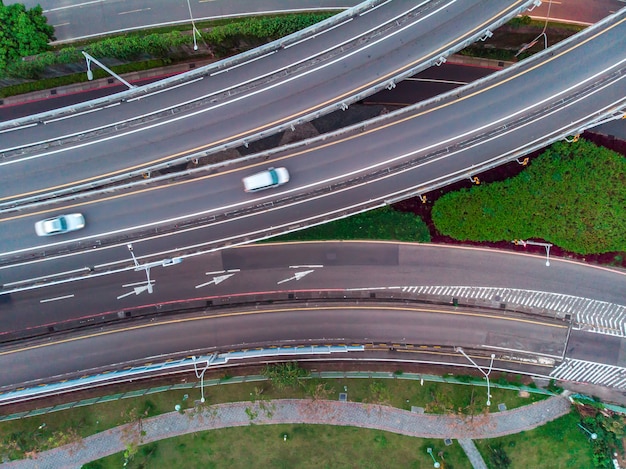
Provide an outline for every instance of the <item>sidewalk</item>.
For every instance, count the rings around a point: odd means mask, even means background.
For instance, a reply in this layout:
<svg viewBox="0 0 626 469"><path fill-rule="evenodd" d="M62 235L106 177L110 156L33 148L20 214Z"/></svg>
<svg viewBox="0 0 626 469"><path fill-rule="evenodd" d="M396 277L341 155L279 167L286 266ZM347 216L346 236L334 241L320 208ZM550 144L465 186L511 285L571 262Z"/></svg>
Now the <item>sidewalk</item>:
<svg viewBox="0 0 626 469"><path fill-rule="evenodd" d="M441 439L480 439L497 437L533 429L570 412L570 401L563 397L557 396L530 405L508 411L475 416L473 421L449 415L420 414L381 405L322 400L283 400L229 403L210 406L198 413L188 409L183 416L176 411L144 420L142 428L146 435L141 439L142 444L199 431L238 426L300 423L351 426L387 431L415 437ZM128 431L128 425L111 429L86 438L80 444L68 445L38 454L36 459L9 462L1 465L3 468L38 469L80 468L83 464L124 450L130 434L138 434L138 428ZM469 455L471 461L481 457L476 451ZM479 461L475 467L481 467Z"/></svg>

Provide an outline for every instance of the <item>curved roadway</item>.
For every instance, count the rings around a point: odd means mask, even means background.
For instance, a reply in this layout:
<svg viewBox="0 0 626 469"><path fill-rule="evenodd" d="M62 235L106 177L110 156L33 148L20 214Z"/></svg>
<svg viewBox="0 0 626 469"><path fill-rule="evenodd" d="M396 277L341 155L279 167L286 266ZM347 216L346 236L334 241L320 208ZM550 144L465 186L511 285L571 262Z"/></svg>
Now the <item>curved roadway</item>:
<svg viewBox="0 0 626 469"><path fill-rule="evenodd" d="M133 287L142 281L143 272L126 273L84 283L78 288L69 286L13 295L11 301L2 305L2 335L35 326L58 327L69 320L93 327L79 336L48 337L41 343L4 348L0 355L0 366L13 372L3 375L0 385L7 385L135 360L145 360L165 354L178 355L267 345L383 342L435 346L497 349L500 358L510 352L560 360L567 352L580 358L625 366L622 353L626 348L626 340L582 331L570 331L568 322L548 316L526 316L507 312L472 310L400 303L368 305L362 301L354 305L321 302L313 293L321 290L358 289L376 293L380 288L398 285L438 285L489 286L553 292L558 295L586 296L608 302L622 302L625 277L623 272L556 259L546 269L541 257L471 248L385 243L332 242L241 247L185 261L181 264L153 270L154 294L133 294ZM153 312L166 311L168 302L191 299L206 306L208 300L217 302L199 313L126 322L118 333L99 322L107 313L122 318L142 305L150 304ZM275 306L254 305L217 309L218 297L235 299L243 292L273 292ZM306 303L281 305L296 290L298 298L309 298Z"/></svg>
<svg viewBox="0 0 626 469"><path fill-rule="evenodd" d="M491 76L480 84L462 88L446 96L386 117L385 121L360 125L331 139L325 138L273 155L271 163L262 158L256 165L230 169L189 180L76 203L69 202L38 213L4 217L0 241L4 249L3 258L7 263L14 256L40 258L36 263L1 267L0 277L5 285L25 279L89 267L106 270L106 264L117 262L127 263L128 255L125 244L132 236L151 236L136 246L135 253L171 257L185 246L187 251L209 250L290 230L365 207L381 205L415 191L426 191L455 179L467 178L492 164L521 155L572 132L601 112L621 107L626 99L623 71L626 63L626 41L626 12L625 8L603 28L591 28L564 45ZM34 221L57 211L83 211L87 218L87 229L61 239L38 239L31 233ZM288 166L293 176L289 184L273 191L251 195L243 193L240 180L242 176L271 164ZM68 248L83 253L60 258L51 253ZM193 219L199 219L205 226L186 226Z"/></svg>
<svg viewBox="0 0 626 469"><path fill-rule="evenodd" d="M138 174L145 168L200 152L205 152L272 133L288 123L309 120L359 96L363 97L388 83L396 76L415 72L428 66L442 55L461 48L490 27L512 16L531 0L493 0L487 4L478 0L445 0L408 5L397 1L383 3L378 8L350 18L338 26L255 59L214 72L178 86L91 112L82 112L59 119L44 119L45 125L26 126L3 131L1 145L0 202L4 205L28 197L40 197L53 190L58 191L123 176L131 170ZM64 145L44 143L64 139Z"/></svg>

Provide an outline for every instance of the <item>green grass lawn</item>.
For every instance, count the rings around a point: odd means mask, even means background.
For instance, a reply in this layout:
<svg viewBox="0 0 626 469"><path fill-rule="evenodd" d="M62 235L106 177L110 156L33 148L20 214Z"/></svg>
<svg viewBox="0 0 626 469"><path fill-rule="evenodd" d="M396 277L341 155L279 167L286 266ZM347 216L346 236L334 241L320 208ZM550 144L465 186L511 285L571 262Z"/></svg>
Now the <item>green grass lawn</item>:
<svg viewBox="0 0 626 469"><path fill-rule="evenodd" d="M331 469L350 468L432 468L433 464L426 450L431 446L438 461L443 459L437 455L442 450L446 469L472 468L459 443L446 447L442 440L425 440L376 430L320 425L282 425L252 426L204 432L164 440L140 447L138 452L126 468L173 468L177 467L246 469L253 468L327 468ZM124 461L124 454L120 453L89 464L84 468L120 468Z"/></svg>
<svg viewBox="0 0 626 469"><path fill-rule="evenodd" d="M422 385L417 381L398 379L307 379L299 386L278 391L268 382L223 384L216 386L205 387L205 397L208 404L228 402L277 399L282 398L320 398L337 399L347 386L349 401L385 404L408 410L413 406L424 407L427 413L438 413L453 412L468 415L482 413L485 408L485 387L427 382ZM96 404L24 419L0 422L0 454L4 453L14 459L19 459L28 451L41 451L79 439L134 420L140 416L147 417L173 411L176 404L181 404L184 408L193 406L200 397L200 389L190 389L151 394L146 396ZM500 403L504 403L510 409L528 404L546 398L542 395L532 394L528 397L520 397L517 391L492 388L492 411ZM189 397L184 400L185 393Z"/></svg>
<svg viewBox="0 0 626 469"><path fill-rule="evenodd" d="M577 427L580 417L575 411L534 430L500 438L474 441L490 469L500 469L504 465L495 463L490 459L495 449L501 448L511 460L510 469L522 469L533 468L552 469L593 468L592 447L585 434Z"/></svg>

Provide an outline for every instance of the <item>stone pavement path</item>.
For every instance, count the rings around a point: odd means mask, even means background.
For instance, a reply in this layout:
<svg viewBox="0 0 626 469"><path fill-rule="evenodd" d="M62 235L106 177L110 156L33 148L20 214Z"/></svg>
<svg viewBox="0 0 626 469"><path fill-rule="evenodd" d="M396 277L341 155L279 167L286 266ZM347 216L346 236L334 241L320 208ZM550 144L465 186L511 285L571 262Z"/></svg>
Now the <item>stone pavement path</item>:
<svg viewBox="0 0 626 469"><path fill-rule="evenodd" d="M480 453L474 444L473 440L464 438L459 438L458 441L460 445L463 449L469 459L471 464L474 469L488 469Z"/></svg>
<svg viewBox="0 0 626 469"><path fill-rule="evenodd" d="M187 410L184 415L172 412L143 420L142 430L146 433L141 440L143 444L162 439L199 431L254 424L288 424L298 423L352 426L382 430L416 437L442 439L482 439L512 434L535 428L568 413L570 409L570 403L566 398L557 396L516 409L463 419L452 415L419 414L390 407L371 404L322 400L283 400L229 403L210 406L201 411ZM32 468L45 469L78 468L83 464L124 450L126 442L134 435L138 437L140 429L129 425L111 429L86 438L79 444L70 445L39 453L35 459L9 462L2 464L3 468Z"/></svg>

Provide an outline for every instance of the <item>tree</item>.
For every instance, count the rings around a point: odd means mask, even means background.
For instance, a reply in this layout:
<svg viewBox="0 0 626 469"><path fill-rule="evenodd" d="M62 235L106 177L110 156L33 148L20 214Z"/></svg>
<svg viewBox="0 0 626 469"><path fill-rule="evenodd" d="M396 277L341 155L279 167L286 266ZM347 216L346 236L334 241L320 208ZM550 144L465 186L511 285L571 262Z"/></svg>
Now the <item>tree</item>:
<svg viewBox="0 0 626 469"><path fill-rule="evenodd" d="M306 377L310 374L307 370L300 367L297 362L288 362L286 363L282 363L266 366L262 373L271 380L272 384L278 389L281 390L290 387L294 387L301 382L301 379Z"/></svg>
<svg viewBox="0 0 626 469"><path fill-rule="evenodd" d="M17 60L23 57L40 53L48 49L48 42L54 38L54 27L48 24L40 4L28 10L23 4L12 4L7 6L0 0L0 71L4 70L10 62Z"/></svg>

